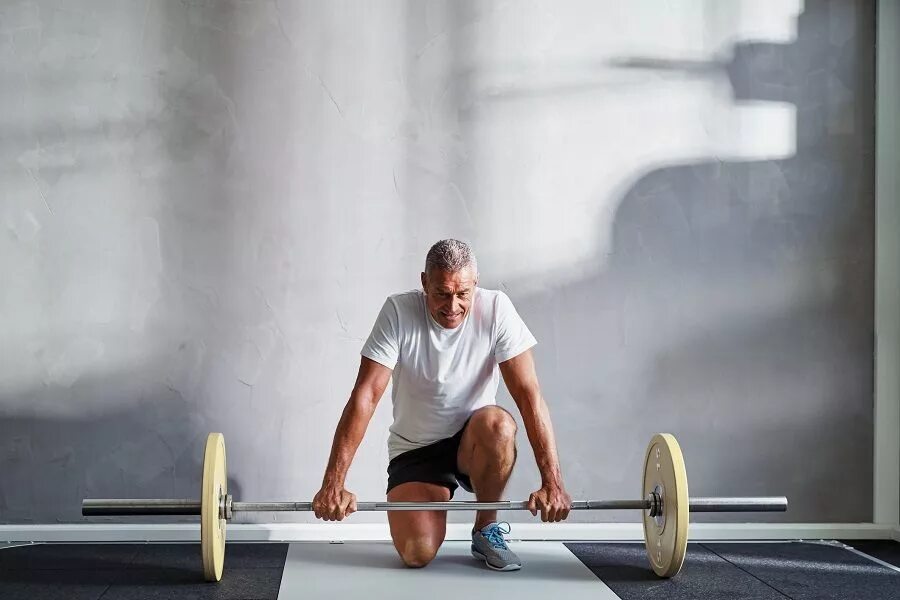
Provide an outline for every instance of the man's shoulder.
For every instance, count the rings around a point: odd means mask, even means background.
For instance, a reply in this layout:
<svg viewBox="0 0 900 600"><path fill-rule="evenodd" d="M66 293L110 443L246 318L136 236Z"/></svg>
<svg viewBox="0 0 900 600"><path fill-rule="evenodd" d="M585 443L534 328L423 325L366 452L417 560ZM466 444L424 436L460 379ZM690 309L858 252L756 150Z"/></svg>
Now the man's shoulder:
<svg viewBox="0 0 900 600"><path fill-rule="evenodd" d="M483 302L494 304L499 300L507 297L503 291L483 288L478 287L477 290L477 297Z"/></svg>
<svg viewBox="0 0 900 600"><path fill-rule="evenodd" d="M496 316L496 313L505 311L508 307L512 305L510 298L504 291L500 290L487 289L479 287L476 296L476 302L480 304L483 311L489 312L492 316Z"/></svg>
<svg viewBox="0 0 900 600"><path fill-rule="evenodd" d="M407 291L395 293L388 296L392 301L401 302L420 299L423 294L422 290L417 289L413 289Z"/></svg>
<svg viewBox="0 0 900 600"><path fill-rule="evenodd" d="M392 294L388 296L387 301L394 305L399 312L414 310L421 306L423 294L422 290L414 290L416 289Z"/></svg>
<svg viewBox="0 0 900 600"><path fill-rule="evenodd" d="M474 314L479 315L480 320L485 323L494 323L504 315L510 302L509 298L506 293L500 290L477 288L476 296L474 300L475 305L473 309Z"/></svg>

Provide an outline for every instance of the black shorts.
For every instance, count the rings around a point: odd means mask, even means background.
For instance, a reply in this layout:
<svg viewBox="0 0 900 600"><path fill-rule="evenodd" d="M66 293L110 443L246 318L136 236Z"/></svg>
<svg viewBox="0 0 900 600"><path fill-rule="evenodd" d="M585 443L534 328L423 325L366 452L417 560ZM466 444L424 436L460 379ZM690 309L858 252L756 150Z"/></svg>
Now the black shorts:
<svg viewBox="0 0 900 600"><path fill-rule="evenodd" d="M426 446L405 452L392 459L388 466L388 481L387 492L401 484L411 482L431 483L447 487L451 498L459 485L469 492L473 491L469 477L458 470L457 455L462 436L466 425L452 437L443 439Z"/></svg>

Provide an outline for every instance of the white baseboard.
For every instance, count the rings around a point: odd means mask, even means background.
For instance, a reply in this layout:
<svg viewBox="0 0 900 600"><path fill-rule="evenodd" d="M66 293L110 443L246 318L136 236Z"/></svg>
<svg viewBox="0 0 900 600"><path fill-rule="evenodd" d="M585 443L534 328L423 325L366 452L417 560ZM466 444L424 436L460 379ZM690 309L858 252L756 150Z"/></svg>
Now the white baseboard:
<svg viewBox="0 0 900 600"><path fill-rule="evenodd" d="M66 524L44 525L0 525L0 542L195 542L199 540L199 525L187 523L175 524ZM693 523L690 528L690 541L735 540L861 539L894 539L900 542L900 530L893 527L867 523ZM281 523L277 524L234 524L227 527L227 540L252 542L267 541L291 542L336 541L385 541L390 539L387 524L330 524ZM516 540L579 541L643 541L643 533L641 523L549 524L514 523L509 538ZM447 540L469 540L470 526L466 524L448 524Z"/></svg>

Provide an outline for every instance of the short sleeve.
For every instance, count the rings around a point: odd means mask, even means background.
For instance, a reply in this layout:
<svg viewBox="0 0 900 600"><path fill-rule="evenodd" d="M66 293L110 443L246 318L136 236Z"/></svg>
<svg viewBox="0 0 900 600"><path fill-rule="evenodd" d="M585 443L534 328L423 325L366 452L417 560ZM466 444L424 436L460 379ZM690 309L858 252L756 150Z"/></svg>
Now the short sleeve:
<svg viewBox="0 0 900 600"><path fill-rule="evenodd" d="M537 344L537 341L517 312L508 296L500 291L498 295L495 316L497 327L497 336L495 348L495 358L498 363L511 359Z"/></svg>
<svg viewBox="0 0 900 600"><path fill-rule="evenodd" d="M397 308L394 302L389 297L385 302L377 318L372 330L361 351L361 355L392 369L396 366L399 356L399 316Z"/></svg>

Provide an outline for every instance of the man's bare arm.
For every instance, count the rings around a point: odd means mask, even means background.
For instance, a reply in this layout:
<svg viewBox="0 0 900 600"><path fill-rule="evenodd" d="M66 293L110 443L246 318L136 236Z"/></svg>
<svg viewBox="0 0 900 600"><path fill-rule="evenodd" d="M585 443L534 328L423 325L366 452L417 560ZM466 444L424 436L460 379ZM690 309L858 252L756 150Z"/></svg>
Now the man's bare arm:
<svg viewBox="0 0 900 600"><path fill-rule="evenodd" d="M565 490L562 479L554 433L549 411L541 393L531 350L527 350L519 355L500 364L500 369L507 387L522 416L528 438L533 450L542 481L542 488L534 493L530 501L534 507L531 512L541 509L543 521L556 521L564 519L568 516L571 500Z"/></svg>
<svg viewBox="0 0 900 600"><path fill-rule="evenodd" d="M392 370L366 357L362 357L356 382L336 429L330 456L321 487L313 501L313 508L317 517L329 520L340 520L347 514L355 510L355 497L344 489L346 476L356 452L363 438L372 416L392 374Z"/></svg>

